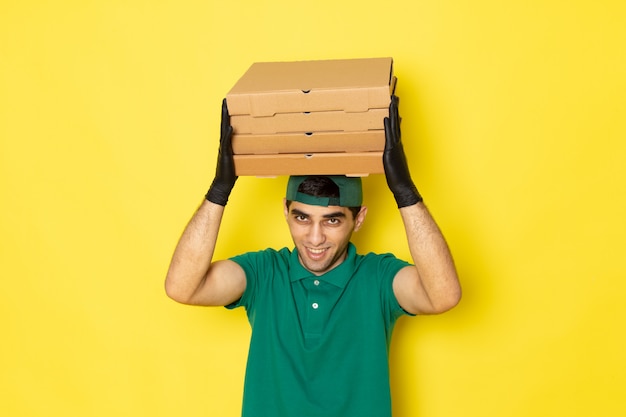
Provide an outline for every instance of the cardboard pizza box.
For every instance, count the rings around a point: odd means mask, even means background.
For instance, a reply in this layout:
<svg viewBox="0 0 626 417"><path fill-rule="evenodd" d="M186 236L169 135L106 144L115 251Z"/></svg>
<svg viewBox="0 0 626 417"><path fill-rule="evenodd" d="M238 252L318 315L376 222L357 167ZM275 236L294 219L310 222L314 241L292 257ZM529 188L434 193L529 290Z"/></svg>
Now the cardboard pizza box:
<svg viewBox="0 0 626 417"><path fill-rule="evenodd" d="M362 132L317 132L274 134L255 135L249 134L234 134L232 139L233 153L238 154L268 154L291 153L303 154L321 152L359 152L380 151L384 150L385 138L384 130L373 130Z"/></svg>
<svg viewBox="0 0 626 417"><path fill-rule="evenodd" d="M357 153L337 152L329 153L295 154L261 155L234 155L235 169L237 176L256 176L260 177L267 176L272 177L286 175L333 175L364 176L384 173L382 161L382 152L363 152Z"/></svg>
<svg viewBox="0 0 626 417"><path fill-rule="evenodd" d="M281 62L255 62L237 82L226 96L230 116L247 115L254 117L268 117L280 113L294 113L328 111L365 112L371 109L381 109L388 108L391 95L395 88L395 78L393 74L393 59L388 58L372 58Z"/></svg>
<svg viewBox="0 0 626 417"><path fill-rule="evenodd" d="M375 130L384 130L384 118L388 116L388 108L383 109L373 109L363 112L328 111L320 112L278 113L269 117L254 117L247 115L231 116L231 124L236 134L260 134L283 133L297 133L343 131L349 132Z"/></svg>
<svg viewBox="0 0 626 417"><path fill-rule="evenodd" d="M313 175L329 175L342 174L356 176L383 173L382 156L385 140L383 119L388 116L390 97L394 92L396 83L392 58L368 58L360 59L254 63L226 96L234 132L233 147L237 175L246 176Z"/></svg>

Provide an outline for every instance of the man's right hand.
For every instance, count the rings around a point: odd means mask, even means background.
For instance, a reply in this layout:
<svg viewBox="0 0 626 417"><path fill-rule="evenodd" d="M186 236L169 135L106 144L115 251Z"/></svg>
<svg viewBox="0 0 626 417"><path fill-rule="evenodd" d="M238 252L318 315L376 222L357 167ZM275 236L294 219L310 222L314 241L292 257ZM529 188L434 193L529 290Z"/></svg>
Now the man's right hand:
<svg viewBox="0 0 626 417"><path fill-rule="evenodd" d="M237 179L235 172L234 160L232 146L232 139L233 129L230 123L230 116L228 112L226 99L223 99L222 106L222 113L220 143L216 171L214 179L205 197L209 201L224 206L227 204L228 199Z"/></svg>

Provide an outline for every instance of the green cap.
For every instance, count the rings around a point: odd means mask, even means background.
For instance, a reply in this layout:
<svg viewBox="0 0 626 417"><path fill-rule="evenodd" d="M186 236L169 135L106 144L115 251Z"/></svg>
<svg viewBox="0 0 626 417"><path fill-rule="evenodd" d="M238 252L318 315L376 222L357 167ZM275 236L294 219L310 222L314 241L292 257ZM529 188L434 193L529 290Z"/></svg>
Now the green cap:
<svg viewBox="0 0 626 417"><path fill-rule="evenodd" d="M308 205L327 206L358 207L362 205L362 182L360 177L332 176L326 176L338 186L339 190L339 197L317 197L304 193L298 192L299 185L309 176L291 176L288 182L286 196L286 200L297 201Z"/></svg>

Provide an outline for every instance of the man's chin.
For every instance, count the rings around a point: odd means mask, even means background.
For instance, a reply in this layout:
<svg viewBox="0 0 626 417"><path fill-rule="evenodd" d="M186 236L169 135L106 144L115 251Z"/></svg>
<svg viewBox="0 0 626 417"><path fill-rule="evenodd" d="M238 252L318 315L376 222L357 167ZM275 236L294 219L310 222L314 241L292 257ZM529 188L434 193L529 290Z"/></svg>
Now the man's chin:
<svg viewBox="0 0 626 417"><path fill-rule="evenodd" d="M321 274L325 273L329 269L329 265L327 261L323 259L324 260L312 260L306 254L303 256L301 255L299 256L301 265L310 272L316 274Z"/></svg>
<svg viewBox="0 0 626 417"><path fill-rule="evenodd" d="M317 274L321 274L327 271L328 267L325 263L313 262L309 260L306 260L308 261L302 263L305 268L306 269L311 272Z"/></svg>

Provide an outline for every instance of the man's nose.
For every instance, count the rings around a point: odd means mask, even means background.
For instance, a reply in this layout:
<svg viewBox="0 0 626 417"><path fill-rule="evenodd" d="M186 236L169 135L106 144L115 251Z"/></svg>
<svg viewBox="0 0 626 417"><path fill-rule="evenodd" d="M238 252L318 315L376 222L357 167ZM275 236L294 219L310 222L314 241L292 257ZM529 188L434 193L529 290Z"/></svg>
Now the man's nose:
<svg viewBox="0 0 626 417"><path fill-rule="evenodd" d="M323 228L320 224L314 224L310 227L309 232L309 240L311 244L316 246L322 244L325 240L325 236Z"/></svg>

